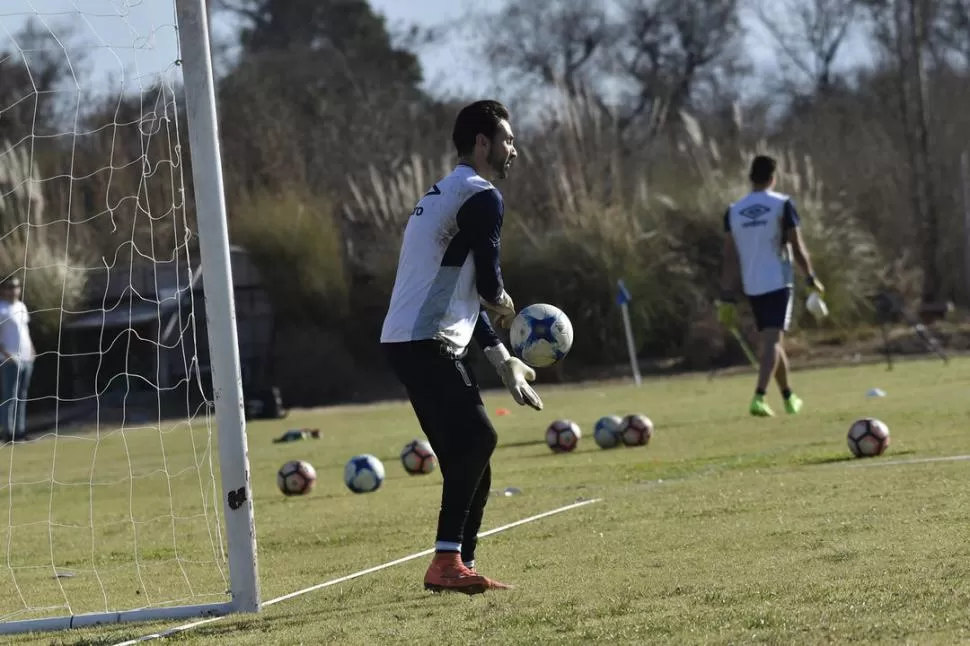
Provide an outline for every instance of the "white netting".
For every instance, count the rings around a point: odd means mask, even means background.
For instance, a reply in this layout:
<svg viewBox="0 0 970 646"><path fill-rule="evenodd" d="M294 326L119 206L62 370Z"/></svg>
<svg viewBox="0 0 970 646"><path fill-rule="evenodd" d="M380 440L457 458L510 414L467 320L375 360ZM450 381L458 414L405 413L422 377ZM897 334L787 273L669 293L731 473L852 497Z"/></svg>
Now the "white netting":
<svg viewBox="0 0 970 646"><path fill-rule="evenodd" d="M185 117L179 110L181 76L173 0L1 0L0 19L0 278L20 277L37 354L25 412L31 440L0 445L0 622L71 614L227 601L228 577L220 520L221 508L208 389L208 356L197 250L185 199L190 175L183 157Z"/></svg>

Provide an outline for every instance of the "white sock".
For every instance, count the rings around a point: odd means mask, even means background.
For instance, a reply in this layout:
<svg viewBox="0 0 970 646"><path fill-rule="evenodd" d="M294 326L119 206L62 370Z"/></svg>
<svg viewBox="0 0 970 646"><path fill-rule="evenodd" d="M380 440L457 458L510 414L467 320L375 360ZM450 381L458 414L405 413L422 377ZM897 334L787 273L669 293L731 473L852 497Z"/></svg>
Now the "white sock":
<svg viewBox="0 0 970 646"><path fill-rule="evenodd" d="M475 560L473 559L469 561L463 561L463 565L467 568L470 569L474 569L475 567Z"/></svg>
<svg viewBox="0 0 970 646"><path fill-rule="evenodd" d="M461 544L456 542L436 541L435 546L436 552L461 552Z"/></svg>

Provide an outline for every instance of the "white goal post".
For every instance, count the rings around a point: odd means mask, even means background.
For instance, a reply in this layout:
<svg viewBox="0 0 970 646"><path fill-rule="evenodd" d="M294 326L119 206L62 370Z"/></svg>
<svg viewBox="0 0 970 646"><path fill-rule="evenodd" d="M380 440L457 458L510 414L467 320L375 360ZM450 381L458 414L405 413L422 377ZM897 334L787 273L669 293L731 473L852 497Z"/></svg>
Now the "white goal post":
<svg viewBox="0 0 970 646"><path fill-rule="evenodd" d="M176 252L178 312L161 322L166 297L155 274L156 295L135 294L158 306L156 336L147 340L160 354L171 346L183 354L185 369L181 384L197 379L204 363L211 371L211 396L200 409L187 405L185 419L166 426L161 417L139 423L122 414L120 428L101 420L108 389L95 386L98 430L72 436L55 417L52 431L34 441L0 446L0 505L7 499L6 533L0 533L0 555L7 553L0 582L0 595L18 601L0 609L0 634L66 629L132 621L171 620L259 611L261 604L232 267L220 151L215 89L205 0L169 0L174 6L191 162L197 230L197 264L182 253L191 246L178 239ZM157 179L167 167L173 175L172 205L164 207L177 232L187 196L180 196L180 154L175 124L170 156L160 164L155 152L145 152L142 161L143 184ZM62 312L57 340L58 412L71 401L60 384L69 361L82 362L84 353L66 348L67 312ZM174 570L185 592L150 595L153 573L166 566ZM83 492L84 513L65 521L56 501L70 485ZM18 553L26 536L49 536L42 563L25 562ZM101 0L73 0L68 3L88 25L96 22L81 15L86 6L96 18L112 3ZM158 400L167 393L160 360L146 371ZM199 266L203 277L205 322L197 321L190 309L202 300L193 299ZM144 510L148 482L170 498L158 501L161 511L151 516ZM108 317L115 313L106 301L90 326L105 340ZM23 256L24 300L30 310L31 277L37 262ZM30 594L30 584L44 580L57 599L36 601ZM72 188L89 177L73 166L46 181L67 177ZM113 219L126 201L112 201L109 183L102 215ZM196 324L206 327L208 352L188 340ZM122 573L138 582L130 601L108 589L123 589ZM75 599L97 596L99 611L75 612ZM47 510L47 523L29 520L24 509L28 503ZM163 128L157 115L148 121L144 113L166 109L149 106L140 117L139 128ZM120 499L103 521L95 516L117 489ZM84 217L72 213L60 214L68 229L81 229ZM110 349L105 342L97 363L99 378L104 378ZM128 344L136 336L134 307L127 304ZM111 445L125 459L106 465L100 457ZM132 357L123 357L124 383L129 384L135 369ZM167 443L186 442L184 466ZM20 459L51 471L24 475ZM216 572L203 587L195 572L204 568ZM213 442L210 424L199 421L214 411L217 442ZM163 337L173 326L187 331L172 342ZM91 446L88 467L74 446ZM139 185L134 218L146 210ZM184 490L198 495L194 508L185 507ZM134 269L128 268L128 294L136 292ZM122 169L111 151L107 175ZM105 273L119 274L110 258L102 259ZM40 133L32 135L28 154L33 158ZM4 112L19 103L0 104L0 134ZM135 4L113 0L123 14ZM74 122L73 140L86 135ZM84 468L91 470L84 476L64 474ZM158 534L165 534L164 540L147 547ZM131 385L120 388L126 402ZM108 555L97 550L117 545ZM218 444L218 465L211 453ZM150 214L151 226L162 218ZM40 227L27 221L26 231ZM62 559L60 549L73 555ZM110 471L114 480L100 474Z"/></svg>
<svg viewBox="0 0 970 646"><path fill-rule="evenodd" d="M232 599L227 610L243 612L256 612L261 607L256 552L256 540L244 411L245 405L242 386L227 219L218 131L216 102L205 0L175 0L181 49L197 211L202 269L207 283L206 311L212 367L216 420L219 431L220 466L228 543Z"/></svg>

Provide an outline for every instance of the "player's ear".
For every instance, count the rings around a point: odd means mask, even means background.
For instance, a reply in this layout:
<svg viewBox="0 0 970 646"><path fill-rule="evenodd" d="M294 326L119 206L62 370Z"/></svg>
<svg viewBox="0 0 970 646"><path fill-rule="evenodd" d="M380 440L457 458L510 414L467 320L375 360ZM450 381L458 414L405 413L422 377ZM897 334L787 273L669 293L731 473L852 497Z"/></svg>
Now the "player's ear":
<svg viewBox="0 0 970 646"><path fill-rule="evenodd" d="M487 153L489 151L491 143L488 137L480 133L476 135L476 145L480 145L484 147Z"/></svg>

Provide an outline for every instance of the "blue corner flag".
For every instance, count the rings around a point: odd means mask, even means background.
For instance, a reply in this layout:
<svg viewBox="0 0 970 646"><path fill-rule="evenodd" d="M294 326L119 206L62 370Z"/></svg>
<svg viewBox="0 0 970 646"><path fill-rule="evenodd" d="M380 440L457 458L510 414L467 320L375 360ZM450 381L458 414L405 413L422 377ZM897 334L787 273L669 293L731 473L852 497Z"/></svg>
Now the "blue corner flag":
<svg viewBox="0 0 970 646"><path fill-rule="evenodd" d="M616 301L618 305L624 305L629 303L632 299L630 293L626 287L624 282L621 278L617 284L618 289L616 297Z"/></svg>

